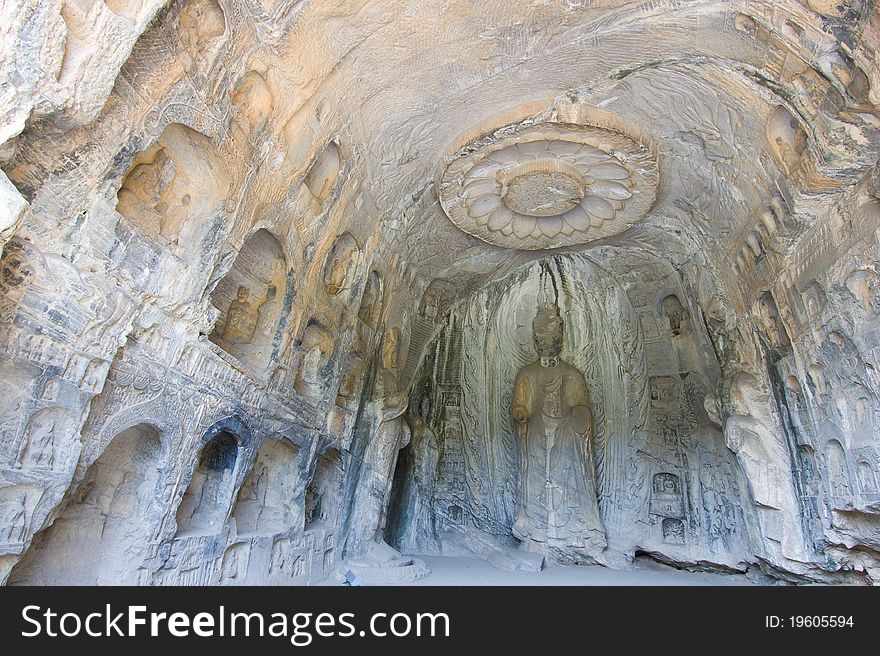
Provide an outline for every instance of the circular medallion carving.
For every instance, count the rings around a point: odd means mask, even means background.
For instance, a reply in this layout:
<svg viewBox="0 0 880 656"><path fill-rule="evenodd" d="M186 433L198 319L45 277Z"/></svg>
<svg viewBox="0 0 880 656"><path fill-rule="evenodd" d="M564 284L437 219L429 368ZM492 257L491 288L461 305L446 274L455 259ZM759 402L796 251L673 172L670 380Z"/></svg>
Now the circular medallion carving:
<svg viewBox="0 0 880 656"><path fill-rule="evenodd" d="M538 217L556 216L574 208L582 202L586 186L581 176L550 170L539 170L515 176L510 181L503 199L504 203L512 210L521 214Z"/></svg>
<svg viewBox="0 0 880 656"><path fill-rule="evenodd" d="M644 144L619 132L597 127L560 124L544 124L537 126L505 129L470 144L456 154L440 179L440 201L449 218L465 232L498 246L528 250L546 249L580 244L621 232L640 219L650 208L656 196L657 180L656 160Z"/></svg>

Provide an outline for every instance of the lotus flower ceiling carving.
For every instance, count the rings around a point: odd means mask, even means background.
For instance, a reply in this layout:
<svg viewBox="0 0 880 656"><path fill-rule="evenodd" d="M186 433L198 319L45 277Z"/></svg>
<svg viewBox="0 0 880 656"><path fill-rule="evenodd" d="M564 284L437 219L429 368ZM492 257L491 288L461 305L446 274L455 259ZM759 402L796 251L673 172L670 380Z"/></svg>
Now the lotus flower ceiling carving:
<svg viewBox="0 0 880 656"><path fill-rule="evenodd" d="M616 131L599 127L562 124L543 124L536 126L506 129L495 133L499 137L484 137L460 149L442 175L440 182L440 201L449 218L463 231L497 246L527 250L547 249L582 244L625 230L646 214L655 200L658 178L656 161L646 144Z"/></svg>

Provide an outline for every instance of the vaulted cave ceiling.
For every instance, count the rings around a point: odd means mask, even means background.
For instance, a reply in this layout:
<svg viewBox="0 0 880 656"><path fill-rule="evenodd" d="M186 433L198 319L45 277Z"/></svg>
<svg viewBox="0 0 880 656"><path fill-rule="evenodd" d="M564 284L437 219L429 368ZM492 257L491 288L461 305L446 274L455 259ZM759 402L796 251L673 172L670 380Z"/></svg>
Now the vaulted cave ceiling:
<svg viewBox="0 0 880 656"><path fill-rule="evenodd" d="M407 287L423 288L435 277L454 279L461 294L543 254L542 245L594 250L597 258L612 258L622 248L650 252L679 266L698 253L725 278L750 286L746 271L762 254L782 261L800 235L843 205L859 204L857 182L877 158L876 65L863 37L877 31L864 3L786 2L504 2L388 3L245 2L225 7L206 1L161 8L150 2L122 17L135 25L123 44L133 48L126 61L104 39L86 38L76 29L116 6L68 9L66 50L34 65L52 91L32 107L26 131L5 146L5 171L38 211L70 223L98 197L112 205L123 174L171 123L180 123L204 135L205 164L191 172L234 220L233 235L294 215L291 256L302 267L313 250L327 251L326 237L348 229L376 262L395 262ZM528 224L497 240L469 236L448 219L437 185L475 149L514 143L523 131L535 134L559 124L594 131L594 147L604 141L615 162L634 156L613 143L622 137L643 150L644 162L631 161L631 171L651 160L650 183L610 209L612 218L571 235L540 235L546 217L531 222L538 237L525 237ZM329 142L335 143L342 184L333 179L335 199L310 212L301 187L309 168ZM511 167L570 159L529 155L515 148L507 153ZM122 67L102 108L99 90L115 77L114 61ZM595 197L588 184L575 193Z"/></svg>

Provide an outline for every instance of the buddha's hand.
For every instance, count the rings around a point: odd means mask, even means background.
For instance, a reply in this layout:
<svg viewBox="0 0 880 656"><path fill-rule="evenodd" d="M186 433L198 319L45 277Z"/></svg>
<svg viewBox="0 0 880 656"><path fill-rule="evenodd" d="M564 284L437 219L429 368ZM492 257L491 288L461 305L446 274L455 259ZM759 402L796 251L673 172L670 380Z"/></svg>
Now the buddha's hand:
<svg viewBox="0 0 880 656"><path fill-rule="evenodd" d="M517 405L512 408L512 414L515 421L522 423L528 419L528 412L526 408L521 405Z"/></svg>

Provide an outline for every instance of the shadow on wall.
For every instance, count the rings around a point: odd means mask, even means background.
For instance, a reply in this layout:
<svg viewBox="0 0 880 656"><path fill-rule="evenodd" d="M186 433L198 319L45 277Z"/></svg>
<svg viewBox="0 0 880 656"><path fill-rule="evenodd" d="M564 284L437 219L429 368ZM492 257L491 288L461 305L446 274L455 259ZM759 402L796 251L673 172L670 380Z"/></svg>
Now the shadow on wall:
<svg viewBox="0 0 880 656"><path fill-rule="evenodd" d="M340 452L335 449L331 448L323 452L318 459L313 477L307 489L305 499L305 530L313 530L326 527L331 528L335 527L339 514L341 497L342 469Z"/></svg>
<svg viewBox="0 0 880 656"><path fill-rule="evenodd" d="M231 433L223 431L211 439L202 449L197 468L178 508L177 515L178 537L185 537L216 534L222 531L235 487L235 468L238 452L238 444L236 439Z"/></svg>

